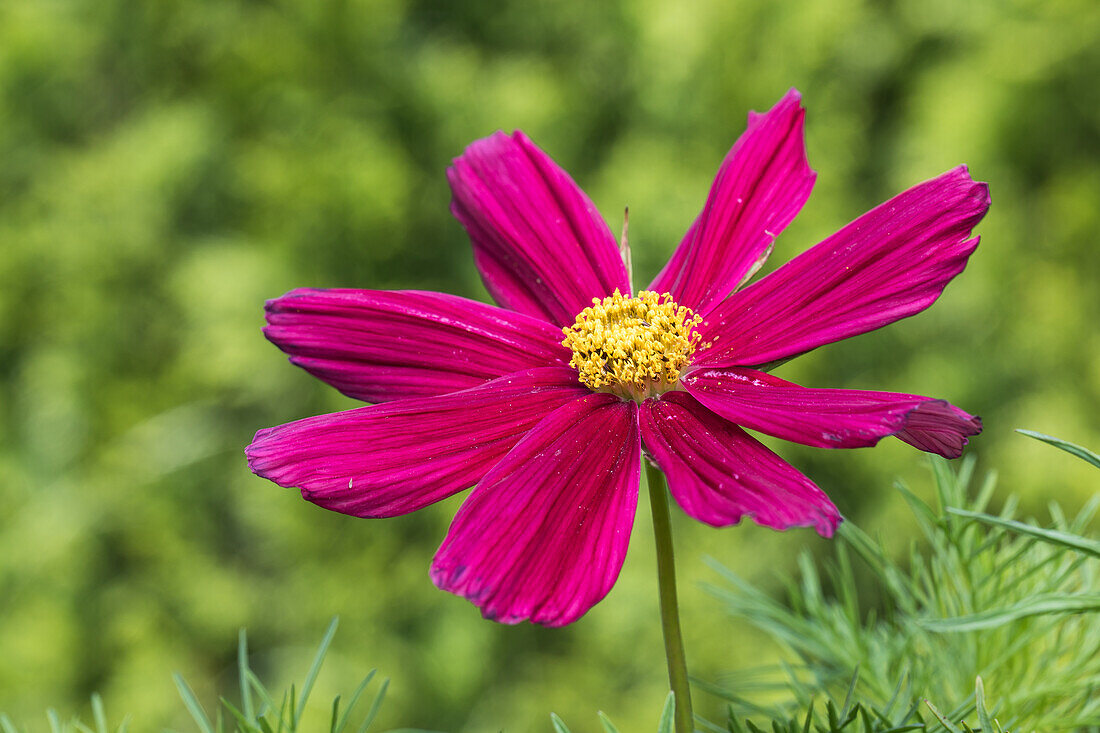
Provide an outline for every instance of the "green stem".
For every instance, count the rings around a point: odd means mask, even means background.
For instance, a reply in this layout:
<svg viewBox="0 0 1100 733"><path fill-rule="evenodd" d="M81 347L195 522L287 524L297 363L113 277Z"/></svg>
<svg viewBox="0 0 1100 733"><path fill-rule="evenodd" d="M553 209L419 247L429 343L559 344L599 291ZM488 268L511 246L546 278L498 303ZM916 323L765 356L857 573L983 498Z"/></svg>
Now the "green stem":
<svg viewBox="0 0 1100 733"><path fill-rule="evenodd" d="M690 733L694 730L692 708L683 643L679 619L667 484L663 472L645 460L653 520L656 550L661 617L670 686L675 698L675 733Z"/></svg>

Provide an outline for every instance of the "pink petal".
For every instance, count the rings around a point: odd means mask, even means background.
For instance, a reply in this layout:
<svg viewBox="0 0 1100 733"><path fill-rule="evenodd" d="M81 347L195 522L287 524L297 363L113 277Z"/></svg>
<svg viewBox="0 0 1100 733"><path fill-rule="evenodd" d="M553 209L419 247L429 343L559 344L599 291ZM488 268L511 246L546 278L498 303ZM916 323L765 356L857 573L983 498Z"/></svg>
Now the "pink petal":
<svg viewBox="0 0 1100 733"><path fill-rule="evenodd" d="M406 400L318 416L259 431L246 451L251 471L284 487L300 487L304 498L331 510L362 517L388 517L409 513L473 485L539 421L558 408L591 393L577 384L574 371L566 367L546 367L502 377L479 387L442 396Z"/></svg>
<svg viewBox="0 0 1100 733"><path fill-rule="evenodd" d="M660 293L670 292L678 303L703 314L756 272L770 253L774 239L795 217L809 196L816 176L807 163L803 135L804 111L800 105L800 94L792 88L769 112L762 115L750 112L748 126L724 159L710 191L706 204L667 265L648 288Z"/></svg>
<svg viewBox="0 0 1100 733"><path fill-rule="evenodd" d="M460 297L440 293L410 291L334 290L298 289L266 303L268 325L263 332L299 366L349 396L371 402L437 395L469 388L507 374L536 367L567 364L569 353L561 344L560 330L541 320Z"/></svg>
<svg viewBox="0 0 1100 733"><path fill-rule="evenodd" d="M526 620L556 627L575 621L609 592L617 577L627 550L636 508L639 479L640 451L635 405L606 394L593 394L559 408L533 429L475 488L461 508L433 562L431 577L438 587L470 599L488 619L511 624Z"/></svg>
<svg viewBox="0 0 1100 733"><path fill-rule="evenodd" d="M475 260L487 288L498 304L563 326L572 324L578 313L595 299L610 295L617 287L625 294L629 289L627 275L614 237L592 203L567 174L518 130L510 136L502 132L472 143L447 172L453 192L452 212L467 230L472 241Z"/></svg>
<svg viewBox="0 0 1100 733"><path fill-rule="evenodd" d="M830 389L808 389L765 373L745 368L697 369L684 376L681 381L686 390L708 409L734 423L790 441L822 448L854 448L874 445L884 436L895 435L919 448L953 458L959 456L969 437L981 431L981 421L943 401L916 395L869 391Z"/></svg>
<svg viewBox="0 0 1100 733"><path fill-rule="evenodd" d="M801 354L818 346L869 331L923 310L934 302L951 279L962 271L979 240L969 234L986 212L990 201L986 184L974 182L962 166L916 186L882 204L764 278L723 301L707 317L699 329L704 341L713 344L697 356L696 363L705 366L760 365Z"/></svg>
<svg viewBox="0 0 1100 733"><path fill-rule="evenodd" d="M923 451L932 452L951 458L959 457L970 436L980 433L982 429L982 420L944 401L936 400L923 403L907 417L905 428L896 434L899 439Z"/></svg>
<svg viewBox="0 0 1100 733"><path fill-rule="evenodd" d="M658 399L646 400L638 411L641 433L646 451L667 476L671 493L687 514L712 526L725 526L738 523L744 515L758 524L780 530L795 526L813 526L821 536L832 536L841 519L838 510L815 484L737 426L715 415L685 392L669 392Z"/></svg>

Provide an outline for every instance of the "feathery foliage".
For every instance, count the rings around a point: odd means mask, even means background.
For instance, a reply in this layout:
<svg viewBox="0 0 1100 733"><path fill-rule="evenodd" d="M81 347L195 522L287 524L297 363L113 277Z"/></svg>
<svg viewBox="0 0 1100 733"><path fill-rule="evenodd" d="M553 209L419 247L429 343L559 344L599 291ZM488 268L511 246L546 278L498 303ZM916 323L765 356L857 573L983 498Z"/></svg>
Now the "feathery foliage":
<svg viewBox="0 0 1100 733"><path fill-rule="evenodd" d="M336 630L338 622L334 617L326 632L300 688L293 685L280 696L273 695L249 667L246 635L243 629L239 634L238 652L239 686L241 708L236 707L224 696L220 697L221 706L212 722L186 682L179 674L175 675L175 682L185 705L192 716L201 733L297 733L301 731L317 730L316 724L304 725L302 721L306 705ZM330 720L325 728L331 733L340 733L353 730L363 733L368 730L379 712L389 684L389 678L382 681L358 727L349 729L352 712L376 674L376 669L371 669L353 692L345 708L341 711L341 697L337 696L332 702ZM387 733L432 733L413 729L399 729Z"/></svg>
<svg viewBox="0 0 1100 733"><path fill-rule="evenodd" d="M1100 610L1100 578L1097 574L1095 540L1081 536L1100 503L1099 495L1070 519L1055 502L1050 504L1051 529L1014 521L1016 501L1010 496L998 516L986 514L995 486L991 475L972 493L973 460L968 458L954 472L943 459L932 460L936 500L930 505L903 485L897 486L920 526L923 543L913 543L905 560L891 558L885 546L849 522L843 524L824 578L808 553L800 559L801 580L789 582L788 603L781 603L712 560L712 564L728 584L709 588L735 616L747 619L783 646L798 662L726 680L722 686L700 682L699 687L729 699L733 715L766 714L786 731L793 703L804 709L815 695L834 699L858 668L849 692L874 710L911 706L921 698L952 702L943 719L958 720L975 712L978 695L964 692L981 675L999 691L996 711L1008 726L1022 730L1083 729L1100 725L1100 626L1094 611ZM886 592L883 598L869 607L856 590L867 581ZM1037 436L1087 460L1091 452L1046 436ZM769 692L783 692L784 701L775 704L750 701ZM863 563L853 567L852 553Z"/></svg>

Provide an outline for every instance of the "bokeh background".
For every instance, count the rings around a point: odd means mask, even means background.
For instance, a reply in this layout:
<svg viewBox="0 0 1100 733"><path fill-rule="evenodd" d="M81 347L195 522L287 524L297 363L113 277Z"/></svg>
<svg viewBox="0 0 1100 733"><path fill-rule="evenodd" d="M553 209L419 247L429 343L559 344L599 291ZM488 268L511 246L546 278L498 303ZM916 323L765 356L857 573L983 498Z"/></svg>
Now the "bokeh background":
<svg viewBox="0 0 1100 733"><path fill-rule="evenodd" d="M342 623L314 698L321 709L375 665L394 679L381 723L452 731L547 730L550 709L582 731L602 708L626 731L650 728L666 690L647 510L640 511L630 555L616 590L576 625L560 630L490 624L468 603L433 588L426 570L458 501L390 521L357 520L326 512L247 472L242 450L255 429L354 404L290 365L260 334L263 301L298 286L435 289L484 299L463 229L449 216L445 167L470 141L498 129L522 128L574 175L618 232L627 205L638 282L655 274L698 211L719 161L742 129L748 109L766 110L792 85L804 92L809 159L820 176L809 205L778 241L773 260L781 263L893 193L963 162L991 186L993 204L969 267L929 312L803 357L777 372L807 385L895 390L942 396L985 418L986 432L971 444L981 470L999 470L1001 499L1016 491L1039 516L1050 499L1075 511L1094 488L1083 464L1012 433L1023 426L1100 446L1100 293L1095 250L1100 221L1100 6L1093 0L688 1L434 2L427 0L6 0L0 3L0 710L35 726L48 706L87 717L89 693L100 691L112 720L132 714L134 730L191 729L170 677L182 671L208 706L232 686L237 628L248 627L259 673L276 685L299 677L331 616ZM725 616L698 584L714 576L700 561L707 553L763 585L777 588L800 550L825 546L810 532L706 528L675 515L689 662L700 678L776 659L769 642ZM923 456L894 440L871 450L833 452L782 446L782 454L817 480L850 518L903 544L911 527L892 484L899 476L921 493L930 485ZM697 711L717 717L720 702L699 694Z"/></svg>

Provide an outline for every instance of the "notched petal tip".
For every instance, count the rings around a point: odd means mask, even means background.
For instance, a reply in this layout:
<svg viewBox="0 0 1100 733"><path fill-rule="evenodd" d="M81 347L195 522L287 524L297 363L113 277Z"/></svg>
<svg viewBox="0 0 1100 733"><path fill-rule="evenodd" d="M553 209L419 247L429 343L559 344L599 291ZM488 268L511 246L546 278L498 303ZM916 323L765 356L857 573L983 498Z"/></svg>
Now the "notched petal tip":
<svg viewBox="0 0 1100 733"><path fill-rule="evenodd" d="M895 434L897 438L923 451L934 453L950 459L960 457L970 438L982 433L983 425L980 417L971 415L943 400L930 400L919 405L907 414L904 428Z"/></svg>
<svg viewBox="0 0 1100 733"><path fill-rule="evenodd" d="M746 130L736 141L722 161L703 208L667 264L648 288L660 292L670 292L677 302L705 314L730 293L752 278L766 260L777 237L797 214L809 196L817 176L809 165L804 142L804 111L797 90L792 89L765 113L749 112Z"/></svg>
<svg viewBox="0 0 1100 733"><path fill-rule="evenodd" d="M841 519L839 510L812 481L735 424L712 412L687 393L671 392L658 399L645 402L639 412L641 432L647 452L666 474L672 495L688 515L711 526L722 527L738 523L746 516L759 525L779 530L795 527L812 527L823 537L831 537Z"/></svg>
<svg viewBox="0 0 1100 733"><path fill-rule="evenodd" d="M490 294L502 306L564 326L595 297L604 297L616 288L628 290L627 275L614 237L590 200L567 173L521 131L508 134L500 131L470 144L446 172L453 194L451 211L468 232L473 246L475 263Z"/></svg>
<svg viewBox="0 0 1100 733"><path fill-rule="evenodd" d="M447 536L433 559L431 577L437 587L465 598L480 608L484 618L511 625L525 620L545 626L562 626L578 619L611 590L626 553L637 500L640 454L634 407L609 395L591 394L550 414L481 480L459 510Z"/></svg>
<svg viewBox="0 0 1100 733"><path fill-rule="evenodd" d="M987 184L973 180L964 165L912 187L876 207L768 275L727 298L709 312L701 330L704 340L716 344L698 357L695 364L710 366L769 363L801 354L825 344L864 333L915 314L932 305L952 279L961 272L980 240L970 234L987 212L990 200Z"/></svg>

